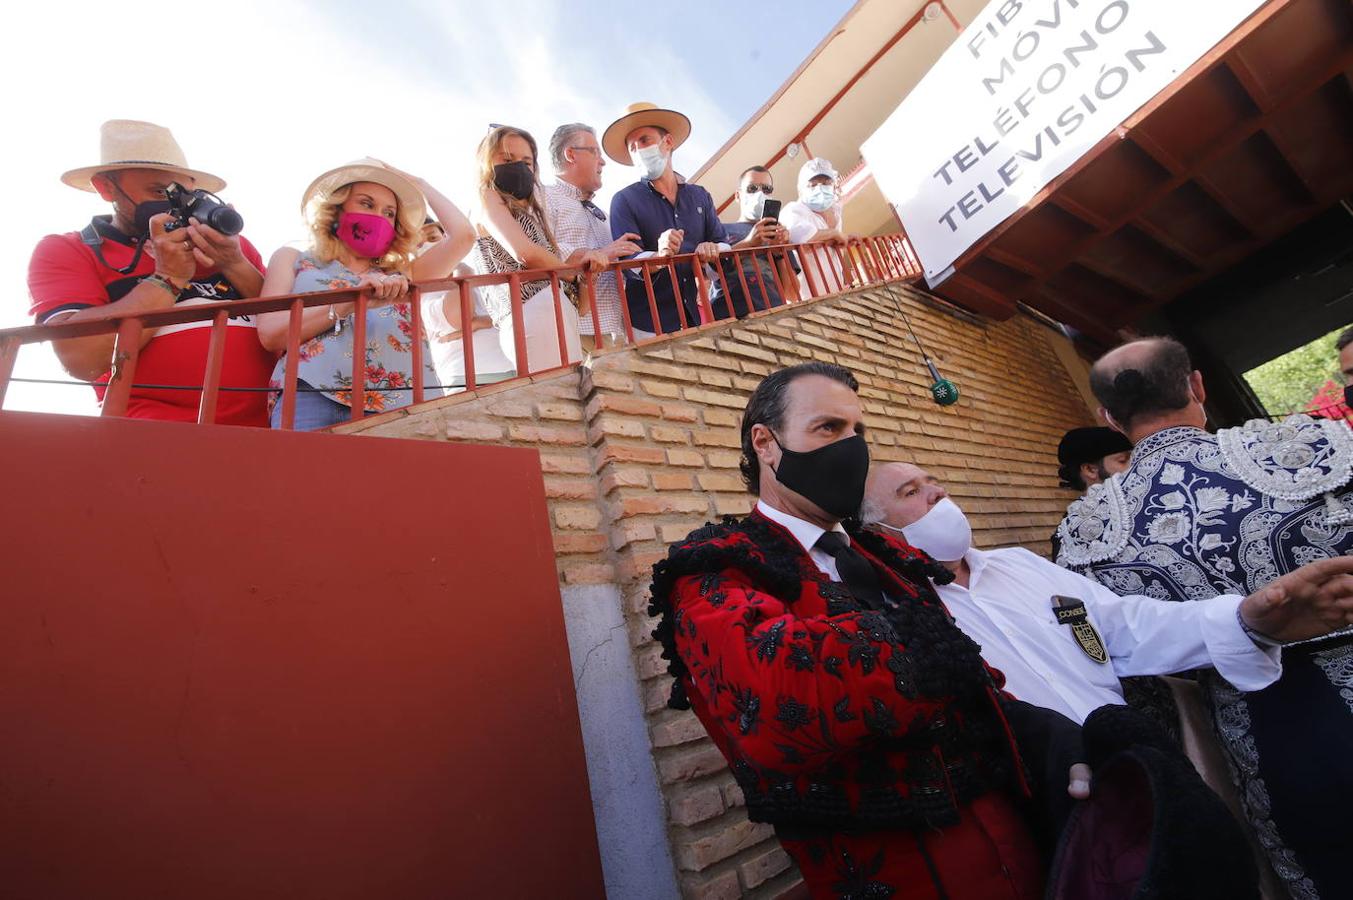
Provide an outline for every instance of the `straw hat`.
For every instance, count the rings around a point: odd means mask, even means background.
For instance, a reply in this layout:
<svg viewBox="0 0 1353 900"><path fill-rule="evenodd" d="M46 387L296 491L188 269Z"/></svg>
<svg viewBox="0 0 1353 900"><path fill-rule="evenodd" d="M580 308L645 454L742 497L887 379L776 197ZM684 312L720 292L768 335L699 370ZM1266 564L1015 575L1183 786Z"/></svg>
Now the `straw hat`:
<svg viewBox="0 0 1353 900"><path fill-rule="evenodd" d="M332 169L318 176L304 192L301 203L302 215L308 215L312 206L320 204L336 190L346 185L358 182L369 182L382 185L390 189L396 196L399 208L398 217L409 234L417 235L423 226L426 215L426 204L423 194L415 184L406 177L392 170L379 160L367 157Z"/></svg>
<svg viewBox="0 0 1353 900"><path fill-rule="evenodd" d="M150 169L185 176L194 180L195 186L213 193L221 191L227 183L216 176L189 168L182 150L168 129L151 123L132 120L109 120L101 126L100 154L102 160L101 164L70 170L60 177L66 185L85 191L95 192L91 179L95 174L125 169Z"/></svg>
<svg viewBox="0 0 1353 900"><path fill-rule="evenodd" d="M690 120L684 115L673 110L658 108L654 103L638 102L628 106L624 114L606 128L602 138L602 147L610 158L623 165L629 166L634 165L625 140L637 128L648 126L657 126L669 132L675 146L680 146L689 137L691 130Z"/></svg>

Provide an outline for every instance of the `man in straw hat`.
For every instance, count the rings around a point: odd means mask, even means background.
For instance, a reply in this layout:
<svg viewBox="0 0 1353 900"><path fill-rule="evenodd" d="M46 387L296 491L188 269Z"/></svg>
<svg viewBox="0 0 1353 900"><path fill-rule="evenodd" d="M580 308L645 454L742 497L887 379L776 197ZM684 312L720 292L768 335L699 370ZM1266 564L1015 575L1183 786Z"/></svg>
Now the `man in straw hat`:
<svg viewBox="0 0 1353 900"><path fill-rule="evenodd" d="M618 192L611 201L611 229L615 239L628 234L639 234L642 251L635 258L695 253L704 263L715 263L720 252L730 249L724 226L717 217L716 205L706 188L684 182L672 166L672 153L690 136L691 124L686 115L645 102L632 104L603 134L602 147L611 160L640 169L642 180ZM670 333L683 327L677 305L681 302L687 326L701 323L696 275L689 263L675 266L678 284L673 285L667 269L654 269L651 278L660 323L654 323L640 269L631 270L626 292L627 305L636 337L651 337L655 332ZM728 316L722 303L714 310L717 319Z"/></svg>
<svg viewBox="0 0 1353 900"><path fill-rule="evenodd" d="M101 127L101 163L65 172L61 180L71 187L97 194L112 205L111 215L95 215L83 230L43 237L31 257L28 276L32 314L39 325L102 318L111 313L145 313L168 308L177 303L201 303L257 297L262 284L262 261L256 249L240 235L227 235L194 219L187 227L166 229L173 219L165 192L172 183L216 193L226 186L222 178L188 167L184 154L168 129L144 121L110 120ZM265 388L275 357L261 346L250 317L233 317L228 322L221 385L232 388L260 388L258 392L225 390L217 401L217 423L267 426ZM135 380L142 385L201 386L210 335L210 320L144 330ZM106 384L114 350L114 333L52 341L55 352L68 373L78 378ZM195 422L201 391L134 387L128 405L128 416Z"/></svg>

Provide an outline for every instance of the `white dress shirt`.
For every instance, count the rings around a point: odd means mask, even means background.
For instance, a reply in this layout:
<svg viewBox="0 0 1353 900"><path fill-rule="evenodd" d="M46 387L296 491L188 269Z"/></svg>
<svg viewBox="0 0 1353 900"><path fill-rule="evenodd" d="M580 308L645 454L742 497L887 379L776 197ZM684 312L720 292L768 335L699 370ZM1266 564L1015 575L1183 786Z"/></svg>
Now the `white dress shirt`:
<svg viewBox="0 0 1353 900"><path fill-rule="evenodd" d="M1243 598L1227 594L1201 601L1173 602L1142 596L1119 596L1099 584L1018 547L986 551L970 549L965 557L970 569L969 586L935 585L938 593L960 628L981 646L983 659L1006 675L1005 689L1018 699L1063 713L1079 723L1098 706L1124 703L1119 677L1166 674L1211 666L1240 691L1257 691L1275 682L1281 674L1280 649L1258 647L1241 629L1236 612ZM1057 623L1050 599L1055 595L1080 599L1111 660L1100 664L1083 651L1068 625Z"/></svg>
<svg viewBox="0 0 1353 900"><path fill-rule="evenodd" d="M816 543L826 530L816 525L771 507L763 501L758 500L756 508L761 514L787 529L804 548L816 566L834 582L841 582L835 559L823 550L816 548ZM839 521L831 530L841 534L848 546L851 540Z"/></svg>
<svg viewBox="0 0 1353 900"><path fill-rule="evenodd" d="M811 256L812 260L800 258L799 280L802 298L806 299L812 296L807 273L811 267L811 278L817 283L819 295L839 291L845 277L835 254L819 247L808 253L800 251L801 256ZM819 231L831 227L824 216L808 207L804 202L796 200L785 204L781 211L779 219L781 225L786 228L791 243L803 243L810 240ZM844 234L844 222L842 205L838 203L834 208L837 220L836 229Z"/></svg>

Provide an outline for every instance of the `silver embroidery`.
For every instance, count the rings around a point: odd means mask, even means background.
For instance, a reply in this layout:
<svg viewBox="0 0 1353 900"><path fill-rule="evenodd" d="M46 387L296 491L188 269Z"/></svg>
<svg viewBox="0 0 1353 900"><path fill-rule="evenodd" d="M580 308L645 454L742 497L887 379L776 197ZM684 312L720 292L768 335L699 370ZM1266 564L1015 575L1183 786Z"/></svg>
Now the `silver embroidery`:
<svg viewBox="0 0 1353 900"><path fill-rule="evenodd" d="M1339 694L1353 712L1353 644L1337 648L1314 653L1312 659L1334 686L1339 687Z"/></svg>
<svg viewBox="0 0 1353 900"><path fill-rule="evenodd" d="M1256 837L1268 857L1276 875L1283 880L1293 900L1320 900L1319 893L1291 851L1283 844L1271 815L1271 803L1265 782L1258 774L1258 753L1250 731L1251 723L1248 707L1241 693L1219 677L1209 674L1205 679L1213 702L1216 730L1225 749L1231 774L1247 816L1255 830Z"/></svg>
<svg viewBox="0 0 1353 900"><path fill-rule="evenodd" d="M1091 486L1085 496L1071 504L1057 531L1063 545L1057 563L1066 566L1080 566L1115 558L1121 553L1130 538L1133 523L1124 494L1120 475L1115 475L1106 482Z"/></svg>
<svg viewBox="0 0 1353 900"><path fill-rule="evenodd" d="M1304 501L1346 485L1353 474L1353 431L1341 420L1317 419L1295 414L1275 424L1259 418L1237 428L1223 429L1217 433L1218 447L1228 463L1245 483L1263 494L1292 501Z"/></svg>
<svg viewBox="0 0 1353 900"><path fill-rule="evenodd" d="M1152 434L1135 445L1130 468L1072 505L1059 530L1063 542L1059 563L1076 568L1121 594L1132 593L1173 600L1201 600L1223 593L1248 594L1310 560L1353 551L1353 490L1334 495L1327 492L1346 483L1353 470L1353 434L1340 422L1330 427L1301 417L1272 426L1262 421L1214 437L1197 428L1175 427ZM1319 900L1319 892L1281 836L1273 816L1268 787L1261 775L1248 704L1232 687L1216 676L1208 678L1218 733L1256 835L1295 900ZM1330 650L1332 681L1343 678L1340 695L1353 712L1353 647L1335 664ZM1323 491L1326 500L1312 503Z"/></svg>

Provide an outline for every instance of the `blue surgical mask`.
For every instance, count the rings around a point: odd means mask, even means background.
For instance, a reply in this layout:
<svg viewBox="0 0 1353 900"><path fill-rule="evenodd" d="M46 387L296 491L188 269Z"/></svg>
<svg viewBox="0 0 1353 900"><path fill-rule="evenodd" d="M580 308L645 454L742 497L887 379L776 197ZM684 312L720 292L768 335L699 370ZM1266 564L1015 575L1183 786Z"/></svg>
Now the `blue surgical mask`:
<svg viewBox="0 0 1353 900"><path fill-rule="evenodd" d="M818 185L810 188L803 200L812 211L821 212L828 210L836 203L836 193L833 187L826 185Z"/></svg>
<svg viewBox="0 0 1353 900"><path fill-rule="evenodd" d="M766 195L759 191L749 193L742 193L739 197L742 217L746 221L756 221L761 219L763 214Z"/></svg>
<svg viewBox="0 0 1353 900"><path fill-rule="evenodd" d="M654 144L636 150L631 155L637 166L643 170L645 180L651 181L661 177L667 169L669 158L662 150L660 145Z"/></svg>

